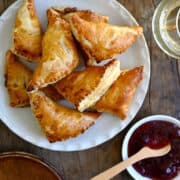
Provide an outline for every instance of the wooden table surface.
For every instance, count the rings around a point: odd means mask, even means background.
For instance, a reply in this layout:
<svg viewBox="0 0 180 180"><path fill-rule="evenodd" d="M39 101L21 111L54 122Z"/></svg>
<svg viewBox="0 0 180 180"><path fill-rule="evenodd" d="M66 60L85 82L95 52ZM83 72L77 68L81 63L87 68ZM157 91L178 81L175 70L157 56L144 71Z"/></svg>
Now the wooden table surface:
<svg viewBox="0 0 180 180"><path fill-rule="evenodd" d="M154 11L160 1L161 0L119 0L133 15L144 28L145 36L149 47L151 58L151 78L149 90L143 105L133 122L133 123L145 116L155 114L167 114L180 119L180 61L171 58L164 54L158 47L153 39L151 23ZM53 165L65 180L85 180L110 167L121 160L121 145L123 137L127 130L132 124L126 128L126 130L109 141L97 147L81 152L56 152L45 150L30 144L21 139L14 134L4 125L0 122L0 152L13 151L25 151L39 156L46 161ZM16 0L0 0L0 14L12 3ZM113 179L121 179L125 180L132 179L125 170L124 172Z"/></svg>

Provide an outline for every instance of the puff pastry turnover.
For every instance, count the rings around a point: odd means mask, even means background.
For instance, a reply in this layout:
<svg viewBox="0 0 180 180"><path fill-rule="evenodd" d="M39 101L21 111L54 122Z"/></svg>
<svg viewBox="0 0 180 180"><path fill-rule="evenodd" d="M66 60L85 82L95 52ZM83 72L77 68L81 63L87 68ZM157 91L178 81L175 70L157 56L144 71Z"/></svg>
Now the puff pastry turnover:
<svg viewBox="0 0 180 180"><path fill-rule="evenodd" d="M93 22L87 21L79 17L78 15L74 14L74 15L70 17L69 21L73 34L82 47L85 52L90 60L88 65L93 65L95 61L96 62L100 62L106 59L112 58L113 57L117 54L122 53L128 49L137 39L142 33L143 31L142 27L138 26L133 27L119 26L112 25L102 22Z"/></svg>
<svg viewBox="0 0 180 180"><path fill-rule="evenodd" d="M47 137L50 142L61 141L65 140L69 138L78 136L79 135L89 128L89 127L95 123L100 114L98 113L91 113L89 112L81 113L75 110L69 109L58 104L57 104L47 97L40 91L35 91L35 92L28 94L30 95L30 99L31 105L33 112L41 127L41 128Z"/></svg>
<svg viewBox="0 0 180 180"><path fill-rule="evenodd" d="M28 84L32 77L32 71L19 61L15 55L9 50L6 54L5 73L5 84L8 90L9 95L10 99L10 105L13 107L25 107L30 105L29 101L29 97L27 93L26 88ZM63 98L52 85L47 87L42 89L42 90L47 96L56 101L61 99Z"/></svg>
<svg viewBox="0 0 180 180"><path fill-rule="evenodd" d="M127 115L129 107L133 98L135 91L138 85L143 78L143 66L141 66L130 70L122 72L121 73L119 77L115 82L109 89L95 105L93 108L98 111L101 112L108 112L118 116L122 119L125 119Z"/></svg>
<svg viewBox="0 0 180 180"><path fill-rule="evenodd" d="M13 53L30 61L37 61L41 55L42 50L41 46L42 40L42 31L41 27L40 22L37 16L34 4L34 0L25 0L20 8L17 13L17 16L15 22L15 26L13 32L13 44L12 49L11 49Z"/></svg>
<svg viewBox="0 0 180 180"><path fill-rule="evenodd" d="M29 98L26 92L27 83L28 83L31 78L32 72L28 69L23 64L19 62L17 58L11 51L7 51L6 55L5 72L5 80L6 80L5 84L8 90L10 102L10 105L13 107L24 107L29 105Z"/></svg>
<svg viewBox="0 0 180 180"><path fill-rule="evenodd" d="M70 27L68 23L64 20L61 18L60 14L53 10L54 9L50 9L47 11L48 19L48 27L43 38L42 47L42 59L34 73L31 81L29 85L28 86L28 91L32 91L46 86L54 83L66 76L72 72L74 68L76 68L79 62L79 57L73 37L71 33Z"/></svg>
<svg viewBox="0 0 180 180"><path fill-rule="evenodd" d="M88 67L84 70L78 72L74 72L57 83L55 86L58 92L66 99L73 103L77 108L80 112L81 112L95 104L113 83L118 77L120 73L120 63L118 60L114 60L103 66L90 66Z"/></svg>

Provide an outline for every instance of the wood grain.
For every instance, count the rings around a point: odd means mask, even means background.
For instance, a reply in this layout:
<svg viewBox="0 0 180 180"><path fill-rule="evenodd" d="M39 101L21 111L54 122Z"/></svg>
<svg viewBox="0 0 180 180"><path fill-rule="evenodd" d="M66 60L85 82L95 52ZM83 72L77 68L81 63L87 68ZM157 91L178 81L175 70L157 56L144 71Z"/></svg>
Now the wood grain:
<svg viewBox="0 0 180 180"><path fill-rule="evenodd" d="M4 11L5 7L4 9L5 5L4 7L4 1L1 0L0 3L0 14Z"/></svg>
<svg viewBox="0 0 180 180"><path fill-rule="evenodd" d="M153 114L167 114L180 119L180 61L178 61L165 55L158 47L153 39L151 23L154 11L160 0L123 0L119 0L133 15L144 28L144 32L150 52L151 58L151 80L148 93L141 109L132 123L119 135L99 146L82 152L54 152L36 147L24 141L15 135L4 125L0 122L0 152L11 151L15 150L18 151L25 151L39 156L54 166L58 170L65 180L85 180L90 178L119 162L121 159L121 146L124 135L129 127L139 119L145 116ZM14 0L0 0L0 13L2 13ZM125 170L124 172L113 179L128 180L132 179Z"/></svg>

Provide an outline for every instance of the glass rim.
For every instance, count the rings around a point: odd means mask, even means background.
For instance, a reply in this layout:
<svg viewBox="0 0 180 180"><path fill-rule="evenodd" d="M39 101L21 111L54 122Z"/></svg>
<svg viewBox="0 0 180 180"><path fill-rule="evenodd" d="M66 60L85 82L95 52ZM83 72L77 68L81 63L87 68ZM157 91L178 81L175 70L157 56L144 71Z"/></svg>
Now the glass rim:
<svg viewBox="0 0 180 180"><path fill-rule="evenodd" d="M164 7L167 1L168 0L162 0L156 8L153 15L152 22L152 30L154 39L156 43L163 52L171 57L175 58L176 59L180 60L180 55L177 54L169 49L169 48L162 38L161 34L160 33L160 27L159 23L161 12L161 11ZM178 10L179 12L179 18L180 16L180 10ZM177 2L180 3L180 1ZM180 31L180 30L178 27L179 31Z"/></svg>
<svg viewBox="0 0 180 180"><path fill-rule="evenodd" d="M179 36L180 38L180 31L179 26L180 12L180 8L179 8L176 18L176 27L177 33Z"/></svg>

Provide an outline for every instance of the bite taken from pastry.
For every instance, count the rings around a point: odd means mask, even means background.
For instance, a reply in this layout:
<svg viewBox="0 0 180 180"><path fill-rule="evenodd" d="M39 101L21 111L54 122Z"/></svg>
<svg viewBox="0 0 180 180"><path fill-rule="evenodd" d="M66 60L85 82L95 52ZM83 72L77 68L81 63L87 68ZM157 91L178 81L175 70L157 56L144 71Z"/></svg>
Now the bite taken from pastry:
<svg viewBox="0 0 180 180"><path fill-rule="evenodd" d="M55 84L55 87L60 94L66 99L73 103L80 112L82 112L92 106L101 98L111 85L115 82L118 77L120 73L120 61L115 59L103 66L90 66L85 69L84 70L71 73L71 74Z"/></svg>

